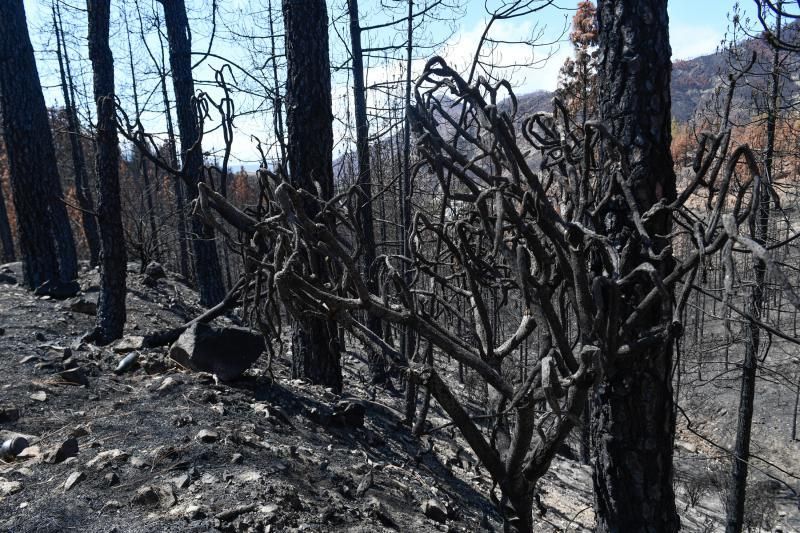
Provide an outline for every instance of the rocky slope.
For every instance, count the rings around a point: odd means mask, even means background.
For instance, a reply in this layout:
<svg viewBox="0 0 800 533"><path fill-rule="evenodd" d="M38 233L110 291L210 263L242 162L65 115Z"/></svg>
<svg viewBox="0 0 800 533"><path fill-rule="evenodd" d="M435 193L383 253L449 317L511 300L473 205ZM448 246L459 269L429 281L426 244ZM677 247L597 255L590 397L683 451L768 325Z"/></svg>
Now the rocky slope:
<svg viewBox="0 0 800 533"><path fill-rule="evenodd" d="M272 362L262 358L238 380L222 384L211 375L181 368L168 357L166 348L132 351L128 342L101 349L80 343L80 336L90 328L97 283L96 271L82 273L83 294L70 302L36 297L10 282L19 275L19 264L6 265L0 288L0 441L23 437L27 448L0 460L0 531L24 532L80 530L87 532L220 531L474 532L503 530L490 499L491 482L459 435L449 428L415 440L401 423L402 396L368 386L366 368L359 353L350 351L343 361L346 389L343 395L290 378L287 354L280 350ZM537 531L591 531L593 524L590 468L566 457L557 457L541 484ZM128 338L153 330L177 326L199 313L196 294L173 275L155 281L130 269ZM707 489L692 506L687 482L713 454L690 434L682 434L676 453L679 501L684 531L717 531L722 526L719 498ZM794 500L782 497L786 490L766 487L779 501L774 523L784 531L800 530ZM114 374L120 359L137 352L138 362L126 372ZM429 421L434 428L448 421L434 405ZM230 325L233 319L221 318L217 325Z"/></svg>

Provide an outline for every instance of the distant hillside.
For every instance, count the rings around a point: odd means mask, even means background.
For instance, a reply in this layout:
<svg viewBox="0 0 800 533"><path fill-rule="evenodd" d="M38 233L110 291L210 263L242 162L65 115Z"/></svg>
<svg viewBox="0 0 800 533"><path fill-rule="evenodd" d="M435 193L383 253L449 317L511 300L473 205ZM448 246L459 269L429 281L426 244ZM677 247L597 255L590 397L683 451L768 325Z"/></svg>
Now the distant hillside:
<svg viewBox="0 0 800 533"><path fill-rule="evenodd" d="M729 71L728 59L724 50L689 60L674 60L671 85L673 118L681 122L689 120L697 111L702 110L711 103L716 89L724 85ZM752 97L753 91L765 89L767 85L767 74L772 52L762 39L751 39L740 44L740 55L747 60L754 50L758 55L758 60L736 93L734 109L745 109L745 100ZM521 115L539 111L549 111L553 92L540 91L531 94L518 96ZM800 92L800 66L793 64L800 60L800 56L788 59L786 69L792 79L783 84L784 101L796 101ZM792 35L800 31L800 22L794 22L783 30L789 41L793 39Z"/></svg>

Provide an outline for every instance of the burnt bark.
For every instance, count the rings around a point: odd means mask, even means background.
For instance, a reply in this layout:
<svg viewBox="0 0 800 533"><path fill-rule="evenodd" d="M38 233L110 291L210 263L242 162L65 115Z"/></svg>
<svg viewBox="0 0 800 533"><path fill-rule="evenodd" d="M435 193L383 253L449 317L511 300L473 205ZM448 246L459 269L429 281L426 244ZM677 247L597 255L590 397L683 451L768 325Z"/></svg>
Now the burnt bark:
<svg viewBox="0 0 800 533"><path fill-rule="evenodd" d="M625 531L677 532L680 525L674 502L672 459L674 432L674 416L671 377L673 345L671 340L652 347L644 356L625 358L614 356L613 339L604 339L612 345L595 381L592 401L591 434L594 471L595 506L598 532ZM599 105L601 118L624 148L631 167L631 175L626 181L641 213L663 198L671 202L677 197L671 152L670 50L666 0L601 0L598 5L600 62L599 69ZM666 239L658 238L652 243L644 242L635 226L634 217L618 186L616 195L602 215L603 231L611 240L629 267L649 262L664 276L672 261L652 261L647 249L657 254L668 245ZM671 301L662 301L660 306L655 306L634 326L644 331L652 327L663 327L671 322ZM630 306L651 288L633 282L620 292L618 317L630 316ZM648 221L649 235L669 235L670 217L665 213ZM606 155L614 151L609 145Z"/></svg>
<svg viewBox="0 0 800 533"><path fill-rule="evenodd" d="M763 261L754 259L754 283L751 291L748 311L753 320L748 321L746 327L748 341L745 345L745 352L742 369L739 406L736 438L732 460L730 482L726 502L726 533L740 533L744 528L745 509L752 425L761 335L761 329L756 323L762 316L765 306L765 295L767 268ZM765 168L768 183L773 183L773 171L775 151L777 118L780 111L781 81L781 58L778 50L774 48L769 83L770 90L767 110L766 133ZM770 193L763 181L758 196L758 213L751 227L751 235L757 244L764 245L768 237L771 205ZM777 39L781 39L781 18L778 14L775 32Z"/></svg>
<svg viewBox="0 0 800 533"><path fill-rule="evenodd" d="M373 221L372 194L372 176L369 143L369 130L367 114L366 93L364 82L363 60L358 5L357 0L348 0L352 59L354 111L356 126L356 143L358 163L358 218L362 234L361 239L363 250L363 267L369 290L376 295L379 291L377 273L374 263L376 259L376 248ZM367 355L372 383L385 383L388 377L383 356L371 349ZM373 332L380 335L382 330L381 320L373 315L367 315L366 326Z"/></svg>
<svg viewBox="0 0 800 533"><path fill-rule="evenodd" d="M288 138L287 151L291 183L299 188L317 194L323 199L330 199L333 194L333 178L332 151L333 145L331 87L328 48L328 22L325 0L282 0L285 30L285 46L287 61L286 105ZM293 375L340 391L342 386L340 359L340 346L336 323L331 320L302 315L297 316L292 338L293 355ZM319 253L311 252L310 266L317 276L326 276L326 263ZM319 204L306 198L302 204L306 214L312 220L319 212Z"/></svg>
<svg viewBox="0 0 800 533"><path fill-rule="evenodd" d="M47 283L41 292L54 290L59 293L77 276L77 258L69 220L62 197L60 180L47 112L31 43L27 30L25 11L22 0L0 1L0 107L2 118L2 128L8 159L23 268L24 284L34 290Z"/></svg>
<svg viewBox="0 0 800 533"><path fill-rule="evenodd" d="M203 181L203 155L200 140L201 134L193 101L194 89L191 60L191 37L184 0L159 0L163 7L169 47L169 56L173 82L181 150L183 179L186 185L187 200L191 202L197 197L197 185ZM224 299L225 291L216 245L215 231L197 217L193 217L191 223L195 270L201 305L212 306Z"/></svg>
<svg viewBox="0 0 800 533"><path fill-rule="evenodd" d="M0 184L0 244L2 247L2 258L3 262L12 262L16 260L16 256L15 251L13 237L9 220L5 201L4 192Z"/></svg>
<svg viewBox="0 0 800 533"><path fill-rule="evenodd" d="M96 148L96 167L98 179L98 216L101 244L100 291L96 323L93 340L100 344L105 344L122 336L126 315L125 301L127 260L122 222L119 182L119 147L115 120L114 63L109 41L110 0L87 0L89 54L93 69L93 81L94 95L97 111Z"/></svg>

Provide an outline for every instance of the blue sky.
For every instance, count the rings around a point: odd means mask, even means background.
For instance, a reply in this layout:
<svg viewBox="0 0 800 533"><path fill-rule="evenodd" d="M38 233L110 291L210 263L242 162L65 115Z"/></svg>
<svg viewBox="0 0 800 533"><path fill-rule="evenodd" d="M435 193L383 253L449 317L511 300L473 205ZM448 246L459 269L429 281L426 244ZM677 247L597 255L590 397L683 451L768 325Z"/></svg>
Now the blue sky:
<svg viewBox="0 0 800 533"><path fill-rule="evenodd" d="M506 71L518 94L555 88L560 67L572 51L565 37L578 0L556 0L554 4L528 17L498 24L493 28L492 37L504 40L520 40L535 35L542 44L533 48L523 45L505 45L494 55L497 60L514 63L536 63L536 67ZM687 59L710 53L716 49L727 30L734 0L670 0L668 5L673 59ZM432 41L446 41L445 45L434 50L458 68L466 69L487 18L485 4L497 6L503 0L447 0L461 4L461 16L454 19L448 11L449 20L431 22L422 33ZM61 96L57 87L57 66L53 52L53 40L50 29L50 0L24 0L40 71L48 104L59 105ZM234 148L237 156L243 163L254 159L256 152L248 139L251 133L267 138L271 119L266 115L252 115L239 118L235 125L239 133ZM360 0L362 25L375 24L404 16L403 0ZM239 27L249 25L257 31L265 31L264 20L248 14L256 3L246 0L226 0L218 2L226 12L226 23ZM195 51L205 50L211 0L186 0L190 9ZM347 55L339 36L347 40L346 20L340 17L344 12L344 0L327 0L332 21L338 18L338 31L330 31L332 65L342 64ZM119 22L111 38L117 63L118 91L125 105L130 76L126 62L123 36ZM83 19L86 15L73 8L71 19L77 23L72 41L74 69L87 73ZM340 117L347 113L349 97L349 81L346 69L333 76L334 113ZM241 64L249 60L243 46L234 39L217 38L214 51ZM401 64L379 65L367 60L367 84L402 75ZM398 39L390 28L365 35L365 46L385 44L388 39ZM148 91L147 64L149 60L140 49L136 68L141 68L140 91ZM146 127L153 131L164 131L160 111L154 108L149 117L142 117ZM204 140L204 147L211 151L222 143L212 131ZM340 124L335 134L342 140L336 151L342 152L350 140ZM385 12L380 5L395 2L399 8L394 14ZM208 67L196 69L196 78L212 78ZM112 0L112 17L121 11L123 0ZM742 0L745 13L752 12L752 0ZM420 71L425 60L421 58L414 63L414 71ZM72 0L69 4L82 8L85 0ZM219 67L223 61L209 59L208 64ZM415 0L416 5L424 5L425 0ZM82 83L91 88L90 78ZM147 5L153 0L140 0L142 4ZM239 109L253 104L238 104ZM277 7L281 0L272 0ZM82 55L82 63L76 55Z"/></svg>

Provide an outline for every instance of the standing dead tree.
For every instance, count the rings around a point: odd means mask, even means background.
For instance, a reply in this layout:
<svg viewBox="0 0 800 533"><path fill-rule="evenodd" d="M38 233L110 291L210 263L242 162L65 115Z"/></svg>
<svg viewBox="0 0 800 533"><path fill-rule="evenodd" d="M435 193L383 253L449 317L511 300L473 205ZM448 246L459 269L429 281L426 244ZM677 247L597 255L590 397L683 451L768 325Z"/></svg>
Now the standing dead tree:
<svg viewBox="0 0 800 533"><path fill-rule="evenodd" d="M532 504L536 481L546 472L558 446L578 421L590 387L613 363L647 357L652 348L682 335L682 318L694 278L704 257L714 254L730 256L734 244L755 254L780 276L767 250L737 231L753 217L763 183L750 148L739 146L726 160L720 149L728 133L703 135L690 184L672 200L663 199L644 212L631 192L628 153L599 122L577 125L558 101L552 114L536 113L515 126L516 100L507 82L469 84L439 57L430 60L415 87L415 105L411 111L421 162L415 166L415 179L438 180L447 217L435 222L418 212L411 226L408 255L379 256L381 293L374 293L359 266L362 251L357 210L362 195L355 188L328 199L292 186L281 177L262 170L262 193L268 201L259 213L245 213L201 183L196 208L213 225L217 215L248 237L242 244L245 268L239 297L246 315L276 341L281 331L280 305L294 316L331 319L395 365L404 360L398 348L388 344L358 319L364 312L415 331L421 342L406 368L432 395L457 426L500 490L498 504L516 531L533 531ZM493 392L493 428L488 438L448 382L447 368L426 355L429 348L454 359L479 376ZM602 233L604 226L598 216L610 203L631 218L636 233L621 247ZM672 245L654 253L651 223L668 211L675 221L671 238L686 240L683 257L674 257ZM700 214L686 207L687 200L702 186L712 198L712 209ZM521 375L514 372L524 344L539 337L538 348ZM665 320L645 329L637 324L656 306L672 309ZM467 338L448 326L451 320L459 320ZM530 147L539 154L539 169L532 168ZM428 312L431 300L446 311L435 315ZM628 261L634 251L647 259L641 263ZM468 301L466 319L457 302ZM402 275L403 263L412 271L409 279ZM634 282L642 291L625 290Z"/></svg>

